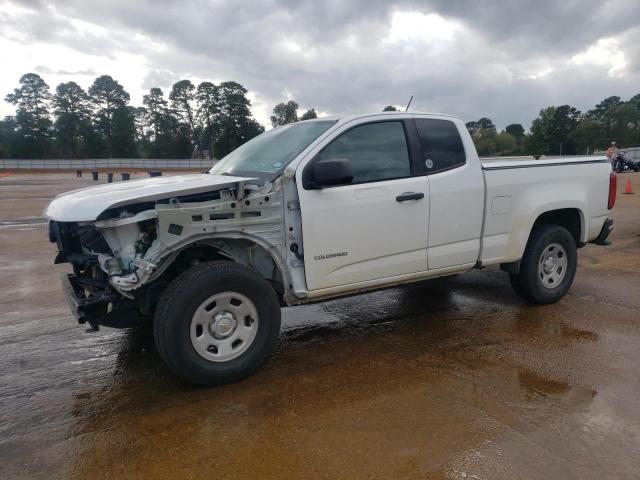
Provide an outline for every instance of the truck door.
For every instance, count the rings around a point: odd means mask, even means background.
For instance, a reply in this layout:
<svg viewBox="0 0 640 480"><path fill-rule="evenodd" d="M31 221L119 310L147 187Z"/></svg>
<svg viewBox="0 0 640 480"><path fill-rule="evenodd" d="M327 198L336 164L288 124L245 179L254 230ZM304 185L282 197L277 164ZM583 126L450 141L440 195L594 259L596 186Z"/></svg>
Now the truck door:
<svg viewBox="0 0 640 480"><path fill-rule="evenodd" d="M358 124L344 131L332 140L296 174L302 219L305 271L308 290L313 290L369 281L427 270L427 250L429 199L429 189L427 176L414 176L418 140L414 130L409 130L407 120L387 120ZM350 184L316 189L305 189L302 180L303 170L313 166L313 162L329 158L349 159L353 172L353 180ZM414 135L410 144L416 147L410 150L407 139Z"/></svg>
<svg viewBox="0 0 640 480"><path fill-rule="evenodd" d="M430 207L428 253L428 270L457 266L475 264L479 255L484 206L484 185L481 167L475 152L466 152L458 129L466 127L458 120L459 125L448 119L426 118L415 117L415 121L421 145L421 156L420 166L428 176L430 188Z"/></svg>

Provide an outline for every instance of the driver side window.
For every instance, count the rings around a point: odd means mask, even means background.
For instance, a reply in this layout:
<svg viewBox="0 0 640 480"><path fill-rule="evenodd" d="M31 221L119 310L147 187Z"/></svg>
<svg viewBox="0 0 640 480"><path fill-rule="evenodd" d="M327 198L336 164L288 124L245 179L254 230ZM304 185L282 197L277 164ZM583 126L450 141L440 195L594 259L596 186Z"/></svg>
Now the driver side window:
<svg viewBox="0 0 640 480"><path fill-rule="evenodd" d="M408 177L411 175L409 155L403 124L399 121L389 121L362 125L347 131L322 150L319 155L319 159L342 158L350 160L353 171L353 183L363 183Z"/></svg>

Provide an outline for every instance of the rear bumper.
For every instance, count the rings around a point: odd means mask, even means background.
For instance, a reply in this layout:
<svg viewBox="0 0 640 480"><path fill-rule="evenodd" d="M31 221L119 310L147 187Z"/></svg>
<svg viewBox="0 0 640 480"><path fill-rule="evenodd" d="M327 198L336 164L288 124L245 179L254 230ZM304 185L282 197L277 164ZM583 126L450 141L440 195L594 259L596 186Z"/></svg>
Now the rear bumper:
<svg viewBox="0 0 640 480"><path fill-rule="evenodd" d="M603 246L607 246L611 244L611 242L608 238L610 234L614 227L612 218L605 219L605 221L599 234L597 238L591 242L597 245Z"/></svg>

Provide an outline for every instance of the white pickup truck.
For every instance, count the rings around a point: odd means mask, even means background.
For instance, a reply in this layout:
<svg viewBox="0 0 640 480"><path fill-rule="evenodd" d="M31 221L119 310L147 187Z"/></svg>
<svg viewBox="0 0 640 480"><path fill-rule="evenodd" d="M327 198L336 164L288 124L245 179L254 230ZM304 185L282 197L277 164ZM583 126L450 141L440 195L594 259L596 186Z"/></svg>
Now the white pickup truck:
<svg viewBox="0 0 640 480"><path fill-rule="evenodd" d="M605 245L613 224L611 212L616 196L616 178L606 157L566 157L547 159L502 159L480 160L463 122L450 116L412 113L387 113L324 118L291 124L268 131L235 150L206 173L135 180L83 189L59 195L47 208L50 241L58 243L56 263L70 262L74 272L64 276L64 287L74 314L82 324L122 327L152 316L157 350L175 374L194 384L211 385L237 380L259 367L278 337L281 307L322 300L456 273L496 264L508 273L515 292L529 302L543 304L558 301L571 286L577 267L577 249L588 242Z"/></svg>

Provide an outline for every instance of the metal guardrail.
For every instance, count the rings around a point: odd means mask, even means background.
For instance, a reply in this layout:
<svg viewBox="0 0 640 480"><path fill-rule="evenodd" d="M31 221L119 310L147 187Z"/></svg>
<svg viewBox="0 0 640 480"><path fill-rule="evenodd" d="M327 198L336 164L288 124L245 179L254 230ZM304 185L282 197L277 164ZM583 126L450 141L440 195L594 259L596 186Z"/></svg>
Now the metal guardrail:
<svg viewBox="0 0 640 480"><path fill-rule="evenodd" d="M620 151L625 153L627 157L635 161L640 160L640 147L634 147L632 148L626 148L620 149Z"/></svg>
<svg viewBox="0 0 640 480"><path fill-rule="evenodd" d="M214 164L216 160L204 159L121 159L112 158L108 159L0 159L0 170L80 170L103 169L111 169L116 170L125 168L130 169L152 170L173 169L209 169Z"/></svg>
<svg viewBox="0 0 640 480"><path fill-rule="evenodd" d="M636 161L640 160L640 147L630 147L628 148L623 148L619 149L619 152L621 152L625 154L628 158L633 160ZM601 151L603 152L598 151L600 152L595 152L593 153L598 153L604 155L606 154L606 151Z"/></svg>

